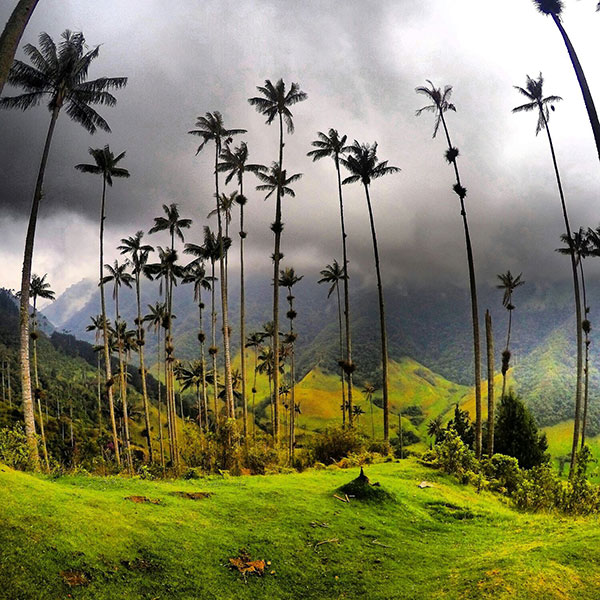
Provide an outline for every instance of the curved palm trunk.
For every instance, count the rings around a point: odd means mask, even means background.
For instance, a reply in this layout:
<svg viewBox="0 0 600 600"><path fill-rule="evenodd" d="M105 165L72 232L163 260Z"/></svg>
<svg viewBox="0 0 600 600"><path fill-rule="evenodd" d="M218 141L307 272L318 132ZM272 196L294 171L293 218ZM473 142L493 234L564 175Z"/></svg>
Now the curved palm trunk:
<svg viewBox="0 0 600 600"><path fill-rule="evenodd" d="M219 427L218 408L218 377L216 351L216 323L217 317L215 309L215 298L214 283L211 287L211 340L213 351L212 350L213 382L213 396L214 406L215 428L218 432ZM211 274L214 282L215 264L214 259L211 259Z"/></svg>
<svg viewBox="0 0 600 600"><path fill-rule="evenodd" d="M122 342L119 330L119 311L118 288L116 288L115 296L116 310L115 322L117 334L117 340L119 367L120 389L123 417L123 423L125 442L127 453L129 470L131 475L133 472L133 467L130 443L128 417L127 396L127 387L124 363L125 362L123 354Z"/></svg>
<svg viewBox="0 0 600 600"><path fill-rule="evenodd" d="M19 312L21 380L22 398L26 437L32 463L34 470L38 470L40 465L36 436L35 421L31 385L30 361L29 356L29 306L31 271L38 212L42 194L44 175L56 122L60 111L60 105L53 109L44 147L34 193L26 237L22 271L20 305Z"/></svg>
<svg viewBox="0 0 600 600"><path fill-rule="evenodd" d="M581 411L581 384L583 367L582 354L582 325L581 304L578 273L570 226L567 211L562 185L553 144L547 121L542 110L540 110L544 123L550 147L551 153L561 204L565 226L569 244L573 280L576 315L576 340L577 348L576 371L576 390L574 424L573 437L569 478L573 476L576 462L578 442L579 442Z"/></svg>
<svg viewBox="0 0 600 600"><path fill-rule="evenodd" d="M371 202L369 192L369 188L367 184L363 184L365 190L368 208L376 269L379 307L381 344L382 364L383 415L384 425L384 439L386 442L389 438L389 409L388 380L389 376L388 369L388 358L387 335L385 316L384 298L383 291L380 268L380 263L377 240Z"/></svg>
<svg viewBox="0 0 600 600"><path fill-rule="evenodd" d="M216 143L215 164L215 184L217 204L218 230L220 255L219 259L221 292L224 361L225 387L225 393L227 412L228 418L235 418L231 369L230 348L230 334L228 316L228 298L227 279L223 241L223 235L222 218L219 197L219 182L217 166L221 147L220 143Z"/></svg>
<svg viewBox="0 0 600 600"><path fill-rule="evenodd" d="M488 390L488 419L487 446L488 456L493 456L494 436L494 357L493 338L492 321L490 313L486 310L485 318L486 332L487 364Z"/></svg>
<svg viewBox="0 0 600 600"><path fill-rule="evenodd" d="M346 360L349 370L347 374L348 414L349 425L352 426L352 373L350 369L352 365L351 350L350 313L349 300L349 285L348 264L345 226L343 204L342 186L338 156L336 154L335 161L338 183L338 189L340 208L340 216L342 239L343 260L345 280L344 281L344 305L345 327L346 351Z"/></svg>
<svg viewBox="0 0 600 600"><path fill-rule="evenodd" d="M588 410L589 382L589 348L590 344L589 333L589 320L588 325L585 329L584 333L585 335L584 343L585 353L584 382L583 412L581 434L581 448L583 448L585 444ZM584 318L587 322L587 315L589 311L589 308L587 304L585 281L583 267L583 259L579 257L579 262L582 287L584 314Z"/></svg>
<svg viewBox="0 0 600 600"><path fill-rule="evenodd" d="M111 360L108 342L109 341L106 311L105 295L103 279L104 249L104 232L105 210L106 186L106 177L103 177L103 187L101 205L100 228L100 284L101 310L103 329L103 348L105 369L106 387L113 438L115 457L118 466L120 466L120 460L119 445L115 415L113 397L113 388L114 382L111 371Z"/></svg>
<svg viewBox="0 0 600 600"><path fill-rule="evenodd" d="M45 465L48 473L50 469L45 433L43 416L40 395L41 390L40 387L38 374L37 351L37 330L36 313L37 315L36 304L37 298L34 297L32 318L34 335L33 340L33 352L34 372L35 392L35 396L37 400L38 410L38 417L40 425L40 432Z"/></svg>
<svg viewBox="0 0 600 600"><path fill-rule="evenodd" d="M140 289L140 273L136 271L136 290L137 312L138 346L139 365L142 383L142 390L144 414L146 431L146 437L148 448L150 462L154 462L151 438L151 431L149 409L149 403L146 378L146 374L144 358L144 332L142 323Z"/></svg>
<svg viewBox="0 0 600 600"><path fill-rule="evenodd" d="M161 459L161 464L164 475L165 469L165 458L162 423L161 410L161 391L160 368L160 323L157 328L157 372L158 394L158 416L157 414L158 421L159 443Z"/></svg>
<svg viewBox="0 0 600 600"><path fill-rule="evenodd" d="M246 233L244 230L244 205L240 203L240 300L240 341L241 363L241 389L242 399L243 433L245 441L247 441L248 433L248 412L246 382L246 361L245 330L245 288L244 265L244 244ZM240 174L239 184L240 194L243 198L243 177Z"/></svg>
<svg viewBox="0 0 600 600"><path fill-rule="evenodd" d="M474 359L475 394L476 416L476 432L475 441L477 458L481 458L482 438L481 384L481 354L477 294L474 262L471 242L466 212L464 204L464 194L457 194L459 195L465 238L468 266L471 301L473 336ZM442 112L440 108L440 115L447 141L449 150L452 149L452 146L447 126ZM457 185L459 189L463 189L458 168L455 157L452 162L454 168Z"/></svg>
<svg viewBox="0 0 600 600"><path fill-rule="evenodd" d="M208 432L208 408L207 393L206 370L204 346L204 338L202 337L200 343L201 364L202 376L201 382L202 388L202 405L204 410L205 420L205 431ZM201 292L201 288L199 286L198 297L199 319L199 335L204 336L203 327L203 317L202 312L203 308Z"/></svg>
<svg viewBox="0 0 600 600"><path fill-rule="evenodd" d="M9 72L20 40L35 8L39 0L19 0L19 1L6 24L0 38L0 96L1 94Z"/></svg>
<svg viewBox="0 0 600 600"><path fill-rule="evenodd" d="M583 70L573 46L562 24L558 15L552 13L552 17L563 39L573 66L583 97L594 137L599 159L600 159L600 124L593 99Z"/></svg>
<svg viewBox="0 0 600 600"><path fill-rule="evenodd" d="M341 302L339 289L339 285L336 284L338 311L339 333L340 360L343 360L344 353L343 350L343 335L341 311ZM347 404L346 406L345 383L345 373L343 367L340 367L341 371L341 383L342 405L342 425L345 429L346 421L346 412Z"/></svg>

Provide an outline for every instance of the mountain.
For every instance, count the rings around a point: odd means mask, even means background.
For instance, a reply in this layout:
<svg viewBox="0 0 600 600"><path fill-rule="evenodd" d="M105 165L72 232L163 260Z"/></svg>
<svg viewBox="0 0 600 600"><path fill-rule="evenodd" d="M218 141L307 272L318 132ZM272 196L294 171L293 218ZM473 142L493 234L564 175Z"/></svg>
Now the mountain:
<svg viewBox="0 0 600 600"><path fill-rule="evenodd" d="M97 284L92 279L84 279L72 285L68 288L54 301L48 304L42 312L57 328L63 328L65 324L87 305L97 291ZM76 336L82 338L81 334Z"/></svg>

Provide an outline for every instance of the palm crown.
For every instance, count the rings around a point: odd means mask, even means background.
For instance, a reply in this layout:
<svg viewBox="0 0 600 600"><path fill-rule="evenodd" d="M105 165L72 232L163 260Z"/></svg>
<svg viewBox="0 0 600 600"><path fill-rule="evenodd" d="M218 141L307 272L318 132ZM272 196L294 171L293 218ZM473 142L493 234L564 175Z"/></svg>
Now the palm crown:
<svg viewBox="0 0 600 600"><path fill-rule="evenodd" d="M534 3L539 12L546 14L552 14L558 16L562 13L563 7L563 0L533 0Z"/></svg>
<svg viewBox="0 0 600 600"><path fill-rule="evenodd" d="M102 278L102 283L114 282L113 287L113 298L115 298L119 288L122 284L130 288L132 287L133 277L126 270L128 266L127 263L119 264L117 260L115 260L113 265L105 264L104 267L110 273ZM117 314L117 319L120 317Z"/></svg>
<svg viewBox="0 0 600 600"><path fill-rule="evenodd" d="M39 35L39 49L29 43L23 47L30 60L31 65L15 59L7 80L11 85L23 88L26 93L15 97L8 97L0 99L0 107L25 110L40 103L45 97L49 97L48 107L51 111L60 110L64 105L70 118L79 123L92 134L99 128L110 132L109 124L89 105L96 104L114 106L117 99L106 90L122 88L127 84L127 77L108 78L104 77L91 81L86 81L90 64L98 55L100 46L86 52L85 38L81 32L72 32L67 30L62 33L62 40L58 46L46 32Z"/></svg>
<svg viewBox="0 0 600 600"><path fill-rule="evenodd" d="M150 277L150 274L146 267L149 255L154 250L153 246L142 244L143 231L138 231L135 235L130 237L121 239L121 245L116 249L120 250L121 254L129 254L129 263L133 268L133 272L137 274L143 273Z"/></svg>
<svg viewBox="0 0 600 600"><path fill-rule="evenodd" d="M248 150L246 142L241 142L240 146L236 147L232 150L228 143L219 155L222 162L218 163L217 168L218 172L228 172L225 182L227 185L235 175L240 185L245 172L256 172L265 168L263 165L247 163L248 157Z"/></svg>
<svg viewBox="0 0 600 600"><path fill-rule="evenodd" d="M433 103L417 110L415 115L420 116L422 112L426 111L435 113L436 117L433 135L432 137L435 138L441 122L443 113L449 110L456 112L456 107L448 101L452 93L452 86L446 85L442 93L441 88L436 88L430 80L426 80L430 87L421 86L417 87L415 91L428 97Z"/></svg>
<svg viewBox="0 0 600 600"><path fill-rule="evenodd" d="M330 128L328 134L320 132L317 133L318 139L310 143L317 149L307 152L307 156L312 157L313 161L316 161L322 158L331 157L336 161L338 161L340 156L351 149L345 145L347 138L346 134L340 137L336 129Z"/></svg>
<svg viewBox="0 0 600 600"><path fill-rule="evenodd" d="M299 89L299 83L292 83L288 91L286 93L286 86L282 79L279 79L274 86L270 80L266 80L264 86L257 86L257 89L263 96L249 98L248 102L258 110L258 112L266 116L266 123L271 124L277 115L281 115L282 119L285 121L288 133L294 133L293 116L288 107L307 99L307 94Z"/></svg>
<svg viewBox="0 0 600 600"><path fill-rule="evenodd" d="M584 229L581 226L578 231L572 232L571 236L563 234L559 235L561 240L566 246L555 250L564 255L570 255L573 250L576 262L577 265L583 259L590 256L592 241Z"/></svg>
<svg viewBox="0 0 600 600"><path fill-rule="evenodd" d="M522 273L515 277L512 274L510 270L505 273L496 275L501 283L496 288L504 290L502 305L509 310L515 309L511 302L513 290L520 286L524 285L525 281L521 279Z"/></svg>
<svg viewBox="0 0 600 600"><path fill-rule="evenodd" d="M163 209L167 217L155 217L154 220L155 224L149 231L150 234L161 231L168 230L172 240L173 241L176 234L183 243L184 240L183 229L189 228L192 223L192 219L180 218L178 207L176 203L173 203L169 205L163 204Z"/></svg>
<svg viewBox="0 0 600 600"><path fill-rule="evenodd" d="M554 95L543 98L543 85L544 81L541 71L537 80L526 75L526 87L512 86L531 101L527 103L516 107L512 109L513 113L538 109L539 113L536 129L536 135L545 128L549 119L548 104L554 110L553 104L563 99Z"/></svg>
<svg viewBox="0 0 600 600"><path fill-rule="evenodd" d="M279 282L280 286L287 287L291 292L291 288L299 282L304 276L297 276L294 268L289 267L280 271Z"/></svg>
<svg viewBox="0 0 600 600"><path fill-rule="evenodd" d="M281 196L288 195L295 198L295 193L289 185L299 180L302 176L301 172L288 177L285 169L281 172L279 163L273 162L269 170L263 171L257 171L256 175L263 183L255 188L260 191L268 191L265 200L269 198L279 187Z"/></svg>
<svg viewBox="0 0 600 600"><path fill-rule="evenodd" d="M222 116L218 110L213 112L208 112L203 116L197 118L196 126L198 129L187 132L192 135L200 136L203 140L197 150L197 155L209 141L214 141L219 151L223 141L228 141L232 136L245 133L247 131L243 129L225 129Z"/></svg>
<svg viewBox="0 0 600 600"><path fill-rule="evenodd" d="M327 265L320 273L322 277L318 281L319 284L324 283L330 283L331 286L328 292L328 299L337 287L340 281L346 280L345 269L339 265L338 261L335 258L331 265Z"/></svg>
<svg viewBox="0 0 600 600"><path fill-rule="evenodd" d="M342 181L342 185L360 181L366 186L370 185L372 179L376 179L385 175L400 172L400 168L392 166L388 166L388 161L379 162L377 155L377 141L371 145L367 144L361 144L355 140L353 144L348 147L349 155L345 158L340 158L340 161L351 174Z"/></svg>
<svg viewBox="0 0 600 600"><path fill-rule="evenodd" d="M117 163L124 158L126 151L115 157L107 144L103 148L89 148L88 152L93 157L95 164L79 164L74 167L84 173L96 174L101 175L109 186L112 186L112 177L127 178L131 175L125 168L117 167Z"/></svg>
<svg viewBox="0 0 600 600"><path fill-rule="evenodd" d="M35 304L36 299L39 298L53 300L55 299L55 292L50 289L50 284L46 280L47 274L45 274L41 277L33 273L30 285L30 296Z"/></svg>
<svg viewBox="0 0 600 600"><path fill-rule="evenodd" d="M186 267L185 273L182 280L183 283L194 283L194 298L197 302L200 297L200 293L202 289L209 291L211 290L212 284L215 278L207 275L204 265L198 259Z"/></svg>

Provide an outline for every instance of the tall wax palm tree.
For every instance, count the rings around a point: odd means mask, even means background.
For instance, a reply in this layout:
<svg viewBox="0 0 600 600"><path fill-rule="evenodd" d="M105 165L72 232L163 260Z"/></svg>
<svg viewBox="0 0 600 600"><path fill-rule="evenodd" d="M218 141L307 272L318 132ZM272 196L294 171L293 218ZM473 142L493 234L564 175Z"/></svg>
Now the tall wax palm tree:
<svg viewBox="0 0 600 600"><path fill-rule="evenodd" d="M540 13L551 16L562 37L566 47L574 69L582 94L592 129L599 159L600 159L600 124L595 106L583 69L573 46L562 23L562 12L564 5L563 0L533 0L534 4Z"/></svg>
<svg viewBox="0 0 600 600"><path fill-rule="evenodd" d="M372 384L366 381L361 392L364 394L366 401L370 404L370 408L372 431L372 439L375 439L375 431L373 411L373 397L376 390L376 387Z"/></svg>
<svg viewBox="0 0 600 600"><path fill-rule="evenodd" d="M525 88L514 86L519 92L527 98L528 102L513 109L513 113L525 111L538 111L538 118L536 129L536 136L542 129L546 131L551 153L557 183L568 244L571 249L570 257L573 280L576 321L576 339L577 349L575 408L573 439L571 454L570 477L574 474L580 430L581 410L581 386L583 365L582 356L582 321L579 282L576 259L563 189L553 143L548 124L549 116L548 106L562 100L557 96L543 97L543 78L541 72L538 79L533 79L527 75Z"/></svg>
<svg viewBox="0 0 600 600"><path fill-rule="evenodd" d="M90 317L92 323L85 328L87 332L95 331L95 339L96 345L93 350L97 353L97 380L96 382L97 386L98 418L98 426L99 434L102 434L102 415L101 392L101 374L100 376L101 359L99 351L101 347L100 345L100 341L103 331L103 321L102 314Z"/></svg>
<svg viewBox="0 0 600 600"><path fill-rule="evenodd" d="M293 461L295 446L295 373L294 348L296 337L294 330L293 324L297 314L294 308L294 297L292 293L292 288L300 282L303 276L298 276L293 268L287 268L280 271L279 285L288 289L288 294L287 298L289 307L287 314L290 324L290 330L287 336L290 348L290 399L289 450L290 461Z"/></svg>
<svg viewBox="0 0 600 600"><path fill-rule="evenodd" d="M457 161L459 151L452 144L444 115L447 111L456 111L455 105L450 102L453 86L445 86L444 90L435 87L431 81L427 80L429 87L421 86L416 88L416 92L424 95L433 103L416 111L417 117L426 110L435 113L435 123L433 137L436 137L440 124L442 125L448 147L445 154L446 160L453 166L456 182L453 188L460 201L460 211L463 221L469 276L473 334L476 419L476 456L481 458L482 442L481 380L481 354L476 279L472 247L465 206L466 189L461 182Z"/></svg>
<svg viewBox="0 0 600 600"><path fill-rule="evenodd" d="M234 200L240 207L240 320L241 376L241 386L244 436L247 437L247 424L248 418L246 384L245 323L245 302L244 247L247 234L244 228L244 208L247 202L247 198L244 194L244 184L243 177L246 172L255 173L260 170L265 170L262 165L248 163L248 149L246 142L241 142L240 146L231 149L230 144L226 144L220 155L221 162L217 164L217 171L229 173L224 181L226 185L236 176L239 192Z"/></svg>
<svg viewBox="0 0 600 600"><path fill-rule="evenodd" d="M322 277L318 280L318 284L327 283L331 284L327 295L328 299L335 290L337 294L338 320L339 330L339 346L340 356L338 363L341 369L342 421L342 426L345 427L346 423L346 408L348 408L350 422L351 406L351 400L346 401L344 377L345 372L343 364L344 360L342 317L341 300L339 286L339 282L346 279L344 268L340 266L335 258L333 263L325 267L320 273ZM351 386L351 375L348 382Z"/></svg>
<svg viewBox="0 0 600 600"><path fill-rule="evenodd" d="M258 352L266 336L265 332L254 332L249 335L246 341L245 347L254 349L254 370L252 392L252 406L253 436L255 432L256 423L255 402L257 390L256 387L258 359Z"/></svg>
<svg viewBox="0 0 600 600"><path fill-rule="evenodd" d="M353 416L356 420L358 425L358 422L361 415L365 414L365 412L359 404L353 406Z"/></svg>
<svg viewBox="0 0 600 600"><path fill-rule="evenodd" d="M133 465L130 445L127 410L126 387L127 386L124 367L123 343L122 334L125 330L125 323L121 321L119 309L119 290L122 285L131 288L134 279L127 271L127 263L119 264L116 259L113 266L106 264L105 269L110 273L101 280L102 285L113 281L113 298L115 301L115 333L116 337L119 361L120 396L122 405L126 447L128 456L129 470L133 471Z"/></svg>
<svg viewBox="0 0 600 600"><path fill-rule="evenodd" d="M351 174L343 180L342 184L361 182L364 188L369 215L376 271L379 307L381 344L384 435L385 440L389 440L388 354L384 299L377 239L369 189L372 180L389 174L398 173L400 168L388 165L388 161L380 162L377 156L377 142L372 145L362 144L355 140L348 150L350 154L345 158L340 158L340 161ZM350 424L357 413L353 410L349 419Z"/></svg>
<svg viewBox="0 0 600 600"><path fill-rule="evenodd" d="M45 465L47 470L49 470L49 463L41 402L41 392L38 373L37 348L37 340L38 336L37 329L37 299L39 298L51 300L55 300L55 292L51 290L51 285L46 281L47 273L40 277L34 273L31 280L30 289L30 296L33 304L32 323L32 329L31 336L33 343L34 378L35 390L35 398L37 399L39 423L40 423L40 432Z"/></svg>
<svg viewBox="0 0 600 600"><path fill-rule="evenodd" d="M160 340L160 331L166 319L166 303L156 302L155 305L148 305L149 313L143 317L143 321L148 323L155 331L157 338L157 372L158 404L157 408L158 412L158 422L159 444L161 459L161 463L164 473L165 467L165 457L163 437L161 411L161 380L160 375L161 371L160 367L161 363Z"/></svg>
<svg viewBox="0 0 600 600"><path fill-rule="evenodd" d="M29 287L39 204L42 199L44 176L55 126L61 110L64 106L68 116L92 134L99 128L110 132L109 124L90 106L97 104L112 106L116 103L116 98L106 90L122 88L128 83L126 78L102 78L86 82L89 65L98 56L99 46L86 52L85 40L82 33L73 33L67 30L62 35L62 40L57 47L49 35L43 32L39 37L40 49L28 43L24 48L32 66L16 59L11 68L7 80L10 85L24 88L25 94L0 99L0 108L15 108L26 110L41 103L44 98L49 97L48 107L51 117L42 155L32 202L26 237L21 284L20 311L20 345L21 379L25 427L28 443L35 469L40 464L36 441L29 357L29 321L28 317Z"/></svg>
<svg viewBox="0 0 600 600"><path fill-rule="evenodd" d="M521 279L522 273L514 277L509 269L506 273L496 275L501 283L495 287L499 289L503 290L503 295L502 304L508 312L508 318L507 337L504 351L502 353L502 366L501 370L503 378L502 393L501 398L505 398L506 386L506 377L510 363L511 353L509 348L512 324L512 312L515 308L512 302L512 295L515 289L526 282Z"/></svg>
<svg viewBox="0 0 600 600"><path fill-rule="evenodd" d="M594 241L594 231L589 235L580 227L578 231L572 232L571 238L577 266L579 266L579 272L581 284L583 311L582 329L584 336L584 344L585 352L583 372L584 377L583 390L583 409L581 431L581 449L585 444L588 410L589 380L589 351L590 341L589 336L591 329L591 325L589 319L589 314L590 308L587 301L584 271L583 266L583 259L589 256L593 253ZM556 250L563 255L571 255L571 250L569 243L569 237L565 234L561 234L560 239L567 246Z"/></svg>
<svg viewBox="0 0 600 600"><path fill-rule="evenodd" d="M105 378L106 391L109 407L116 462L120 465L120 459L113 401L113 381L108 340L108 329L103 278L104 258L104 238L106 195L106 186L112 187L114 178L129 178L129 171L117 165L125 157L125 151L115 157L108 145L103 148L89 148L89 153L94 160L94 164L79 164L74 167L81 172L102 176L103 181L100 214L99 249L99 257L101 313L104 323L103 327Z"/></svg>
<svg viewBox="0 0 600 600"><path fill-rule="evenodd" d="M207 143L214 142L215 146L214 172L215 180L215 198L217 202L218 232L218 238L220 253L219 259L222 315L225 374L225 382L227 413L229 417L234 418L234 408L231 369L228 309L228 293L225 266L225 255L223 229L220 202L218 161L224 142L229 141L233 136L246 133L245 129L225 129L222 116L218 110L198 118L196 124L197 129L187 132L202 138L202 142L197 150L197 155Z"/></svg>
<svg viewBox="0 0 600 600"><path fill-rule="evenodd" d="M349 278L345 224L340 165L340 158L350 150L346 145L347 135L342 136L334 129L329 129L328 135L318 131L318 139L311 143L316 148L308 153L314 161L330 156L334 161L337 177L340 212L342 247L343 258L344 306L346 351L345 358L341 357L342 362L342 379L345 370L347 374L349 415L352 415L352 374L356 366L352 363L351 346L350 315L349 290ZM338 291L338 307L339 305L339 289ZM342 383L342 397L344 392ZM345 418L345 410L342 417Z"/></svg>
<svg viewBox="0 0 600 600"><path fill-rule="evenodd" d="M198 303L199 319L199 327L198 340L200 344L200 355L202 398L202 403L206 417L206 427L208 432L208 419L207 421L208 410L206 372L205 354L204 350L205 346L205 334L203 330L203 314L204 304L202 301L202 289L211 291L214 284L214 277L207 275L202 258L198 258L187 266L185 274L183 278L183 283L193 283L194 287L194 299ZM201 248L199 253L203 254Z"/></svg>
<svg viewBox="0 0 600 600"><path fill-rule="evenodd" d="M202 386L206 384L206 375L204 367L201 361L193 361L188 364L188 368L183 368L180 372L179 378L182 392L192 387L195 388L198 416L198 426L201 431L203 429L202 422L202 414L204 411L206 428L208 432L208 416L206 398L204 396L204 402L201 401L201 397L200 390Z"/></svg>
<svg viewBox="0 0 600 600"><path fill-rule="evenodd" d="M19 43L31 16L39 0L19 0L11 15L8 20L0 37L0 94L1 94L8 75Z"/></svg>
<svg viewBox="0 0 600 600"><path fill-rule="evenodd" d="M283 227L281 205L281 200L285 192L285 171L283 167L284 133L283 124L285 120L288 134L292 134L294 130L293 117L290 107L306 99L308 94L300 90L298 83L292 83L290 87L286 92L286 85L280 78L274 86L270 80L265 81L264 86L256 86L261 96L253 97L248 99L249 103L256 108L258 112L266 116L266 123L270 125L278 117L279 131L279 159L277 164L276 193L276 203L275 220L271 227L274 234L273 273L273 320L275 332L279 330L279 275L281 255L280 248ZM277 442L279 438L279 371L278 367L280 350L278 335L273 337L273 350L275 366L273 376L273 393L275 413L275 419L273 435Z"/></svg>
<svg viewBox="0 0 600 600"><path fill-rule="evenodd" d="M278 206L276 220L272 227L275 234L275 252L273 256L274 263L278 266L283 256L280 252L280 236L284 225L281 221L281 198L287 195L295 198L295 191L289 186L301 178L302 174L294 174L288 177L285 170L281 171L280 164L273 162L269 170L259 171L255 174L262 183L255 188L259 191L266 191L265 201L276 191ZM279 369L274 367L273 376L273 397L274 423L273 436L277 443L279 439L279 422L280 418L279 411ZM279 330L279 279L277 272L273 283L276 290L274 297L273 326L275 332ZM278 336L274 336L272 345L275 364L278 365L280 361L280 346Z"/></svg>
<svg viewBox="0 0 600 600"><path fill-rule="evenodd" d="M147 267L149 255L153 251L153 247L142 243L143 231L138 231L135 235L130 237L121 239L121 244L118 248L122 254L129 255L128 260L132 270L135 281L137 312L137 317L135 321L137 330L137 344L139 359L139 366L141 378L144 415L147 442L150 462L153 462L153 452L152 448L148 393L147 388L145 362L144 360L145 332L143 325L141 310L141 276L145 275L151 278L150 274Z"/></svg>

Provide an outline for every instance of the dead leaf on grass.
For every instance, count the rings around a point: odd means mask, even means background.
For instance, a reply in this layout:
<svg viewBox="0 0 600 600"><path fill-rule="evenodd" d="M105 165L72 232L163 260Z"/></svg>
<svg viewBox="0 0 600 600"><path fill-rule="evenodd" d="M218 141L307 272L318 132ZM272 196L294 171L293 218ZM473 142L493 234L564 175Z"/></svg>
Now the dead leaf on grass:
<svg viewBox="0 0 600 600"><path fill-rule="evenodd" d="M209 498L213 494L209 492L188 492L178 491L176 492L172 492L173 495L178 496L184 498L195 500L199 500Z"/></svg>
<svg viewBox="0 0 600 600"><path fill-rule="evenodd" d="M152 499L144 496L132 495L134 496L125 497L125 500L129 500L135 503L149 503L157 505L162 503L160 499Z"/></svg>
<svg viewBox="0 0 600 600"><path fill-rule="evenodd" d="M66 584L67 583L70 587L74 587L84 585L88 585L89 581L85 573L78 571L61 571L60 574Z"/></svg>

